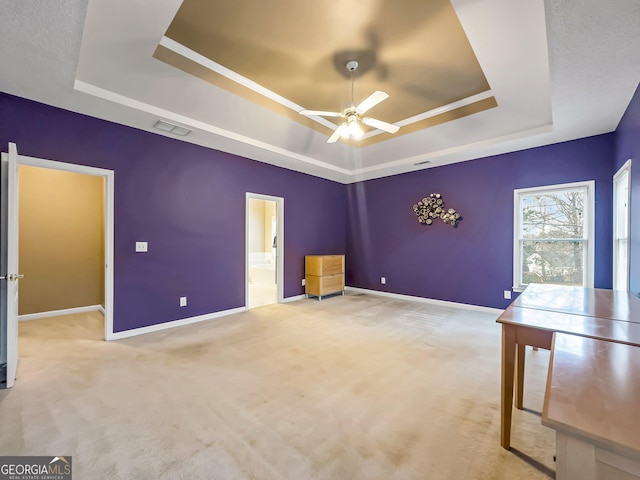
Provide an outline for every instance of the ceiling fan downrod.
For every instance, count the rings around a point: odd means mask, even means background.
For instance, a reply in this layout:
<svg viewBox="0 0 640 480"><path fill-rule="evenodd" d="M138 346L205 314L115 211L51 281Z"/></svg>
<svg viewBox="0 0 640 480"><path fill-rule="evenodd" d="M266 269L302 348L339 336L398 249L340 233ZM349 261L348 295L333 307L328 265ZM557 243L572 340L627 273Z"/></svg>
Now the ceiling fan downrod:
<svg viewBox="0 0 640 480"><path fill-rule="evenodd" d="M354 81L355 73L354 73L357 69L359 65L359 64L356 60L352 60L348 62L347 61L346 67L348 71L352 73L351 78L351 103L352 107L355 107L354 98Z"/></svg>

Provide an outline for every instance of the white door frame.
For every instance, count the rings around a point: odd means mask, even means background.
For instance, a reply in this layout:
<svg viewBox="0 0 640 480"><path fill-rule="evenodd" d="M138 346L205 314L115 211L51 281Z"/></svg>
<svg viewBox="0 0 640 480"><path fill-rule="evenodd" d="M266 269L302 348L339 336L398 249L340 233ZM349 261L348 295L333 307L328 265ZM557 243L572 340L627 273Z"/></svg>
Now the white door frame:
<svg viewBox="0 0 640 480"><path fill-rule="evenodd" d="M617 224L619 217L617 209L616 186L618 181L623 174L627 173L627 180L626 184L627 194L626 200L627 204L627 216L626 220L627 232L627 249L626 256L627 260L626 271L626 291L629 287L630 243L629 239L631 216L631 158L616 172L613 178L613 289L619 289L620 286L616 284L618 276L618 250L616 238L618 226Z"/></svg>
<svg viewBox="0 0 640 480"><path fill-rule="evenodd" d="M105 224L104 233L104 257L105 263L104 276L105 291L104 302L104 338L108 341L114 339L113 330L113 302L114 280L113 270L114 260L114 171L100 168L61 162L19 155L18 164L23 165L103 177L105 181L105 203L104 220Z"/></svg>
<svg viewBox="0 0 640 480"><path fill-rule="evenodd" d="M254 199L272 201L276 203L276 220L277 224L276 241L276 246L277 256L276 261L277 289L277 299L278 303L284 303L284 198L255 193L246 192L245 207L245 310L249 309L249 290L248 286L249 272L249 199Z"/></svg>

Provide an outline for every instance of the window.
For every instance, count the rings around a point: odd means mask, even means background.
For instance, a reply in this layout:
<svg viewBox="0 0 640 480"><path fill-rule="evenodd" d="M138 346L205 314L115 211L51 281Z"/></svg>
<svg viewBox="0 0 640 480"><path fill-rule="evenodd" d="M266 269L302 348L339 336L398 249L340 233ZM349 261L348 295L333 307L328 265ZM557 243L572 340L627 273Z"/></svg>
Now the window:
<svg viewBox="0 0 640 480"><path fill-rule="evenodd" d="M593 287L594 241L594 181L514 190L514 291L521 291L530 283L538 283Z"/></svg>
<svg viewBox="0 0 640 480"><path fill-rule="evenodd" d="M613 180L614 210L613 243L614 241L613 264L614 275L613 278L613 288L616 290L628 290L629 278L629 227L630 211L629 207L630 201L630 177L631 160L628 160L616 174Z"/></svg>

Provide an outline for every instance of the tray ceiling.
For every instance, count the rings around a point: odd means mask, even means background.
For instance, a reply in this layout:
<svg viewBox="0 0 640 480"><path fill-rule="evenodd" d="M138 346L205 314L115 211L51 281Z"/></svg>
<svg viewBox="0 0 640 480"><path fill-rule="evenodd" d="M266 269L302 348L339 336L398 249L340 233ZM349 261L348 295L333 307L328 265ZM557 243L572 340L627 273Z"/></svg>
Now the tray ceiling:
<svg viewBox="0 0 640 480"><path fill-rule="evenodd" d="M390 2L350 0L320 3L314 0L184 0L153 57L329 135L343 120L304 117L296 113L303 108L326 111L340 111L357 104L372 92L380 90L390 94L390 98L374 107L368 114L403 127L396 136L409 133L497 106L486 78L451 3L447 0L420 2L405 0ZM391 138L382 131L370 129L364 139L350 144L354 147L360 147ZM359 61L358 69L352 73L345 68L349 60Z"/></svg>
<svg viewBox="0 0 640 480"><path fill-rule="evenodd" d="M5 67L0 78L1 91L96 117L344 183L395 174L614 131L640 79L640 3L635 0L567 2L563 0L344 0L336 3L313 0L59 0L53 3L3 1L0 23L0 60ZM356 104L375 90L386 90L391 96L371 110L371 117L403 125L395 136L372 130L358 143L325 143L335 125L299 116L296 108L339 111L351 102L350 79L342 65L354 57L362 64L354 83ZM154 130L159 119L193 131L186 137L176 136L182 129ZM257 90L238 82L238 78L249 79ZM272 99L267 91L286 101L284 105ZM225 74L211 68L223 65Z"/></svg>

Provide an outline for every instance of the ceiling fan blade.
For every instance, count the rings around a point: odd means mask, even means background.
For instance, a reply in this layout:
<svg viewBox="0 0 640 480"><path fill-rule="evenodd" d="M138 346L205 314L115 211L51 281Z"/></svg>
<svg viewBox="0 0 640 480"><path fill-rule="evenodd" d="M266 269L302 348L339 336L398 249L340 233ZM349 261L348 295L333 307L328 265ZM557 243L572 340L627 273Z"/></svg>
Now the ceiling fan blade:
<svg viewBox="0 0 640 480"><path fill-rule="evenodd" d="M397 126L390 123L367 117L365 117L361 120L363 124L385 131L392 134L397 132L401 128Z"/></svg>
<svg viewBox="0 0 640 480"><path fill-rule="evenodd" d="M338 112L319 111L307 110L300 110L299 114L307 116L315 116L334 117L338 117L342 116L342 114Z"/></svg>
<svg viewBox="0 0 640 480"><path fill-rule="evenodd" d="M342 135L344 131L348 128L347 125L343 124L339 126L329 138L326 143L335 143Z"/></svg>
<svg viewBox="0 0 640 480"><path fill-rule="evenodd" d="M376 105L384 100L390 96L382 91L376 91L368 97L359 104L356 108L360 114L364 113Z"/></svg>

